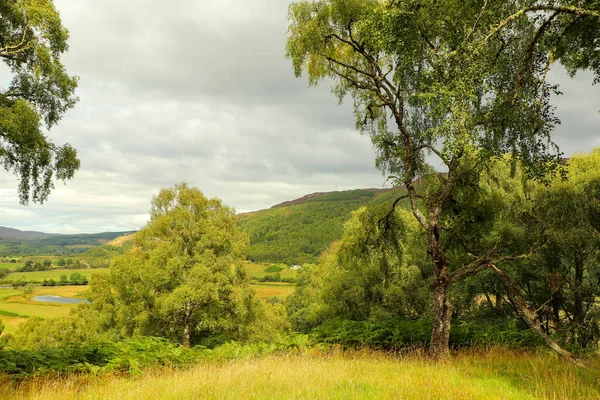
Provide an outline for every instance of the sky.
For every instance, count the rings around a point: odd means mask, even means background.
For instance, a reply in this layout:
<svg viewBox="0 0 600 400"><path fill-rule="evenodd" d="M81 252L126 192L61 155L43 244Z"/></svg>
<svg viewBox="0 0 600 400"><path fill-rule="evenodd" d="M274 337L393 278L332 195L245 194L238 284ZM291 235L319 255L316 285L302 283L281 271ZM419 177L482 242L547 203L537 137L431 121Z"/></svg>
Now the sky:
<svg viewBox="0 0 600 400"><path fill-rule="evenodd" d="M312 192L390 186L374 165L374 152L369 138L356 133L350 101L340 105L327 86L309 87L305 79L295 79L290 60L285 59L288 1L258 0L180 0L173 2L154 0L54 0L55 5L71 35L69 52L62 58L68 72L81 77L77 94L80 100L49 133L55 144L71 143L78 151L82 166L73 179L65 184L58 182L47 203L24 206L18 203L16 176L0 169L0 225L25 230L34 230L52 233L85 233L139 229L147 222L151 198L162 188L185 182L200 189L209 197L217 197L240 212L262 209ZM552 136L566 156L600 147L600 86L591 86L591 74L581 73L572 81L559 69L551 75L565 93L555 101L562 124ZM0 84L8 80L5 69L0 69Z"/></svg>

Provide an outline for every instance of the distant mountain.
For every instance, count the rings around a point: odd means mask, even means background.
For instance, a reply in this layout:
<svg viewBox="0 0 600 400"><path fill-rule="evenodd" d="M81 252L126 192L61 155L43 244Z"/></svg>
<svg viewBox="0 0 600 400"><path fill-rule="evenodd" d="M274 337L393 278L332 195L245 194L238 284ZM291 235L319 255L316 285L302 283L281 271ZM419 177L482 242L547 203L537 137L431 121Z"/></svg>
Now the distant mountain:
<svg viewBox="0 0 600 400"><path fill-rule="evenodd" d="M332 242L341 238L344 224L351 216L351 212L363 206L385 203L390 203L406 192L403 187L389 189L364 189L330 192L320 192L309 194L297 199L278 204L269 209L247 213L239 214L237 224L243 231L247 232L250 238L250 244L247 255L249 259L258 262L284 262L288 264L297 264L309 262L315 262L320 254L329 247Z"/></svg>
<svg viewBox="0 0 600 400"><path fill-rule="evenodd" d="M89 249L106 243L120 236L133 233L132 231L124 232L106 232L90 234L51 234L40 232L29 232L17 230L12 228L0 227L0 256L7 256L32 255L65 255L81 253Z"/></svg>
<svg viewBox="0 0 600 400"><path fill-rule="evenodd" d="M41 232L31 231L22 231L17 229L6 227L0 226L0 239L13 239L28 240L41 239L48 238L53 236L57 236L57 234L50 234Z"/></svg>

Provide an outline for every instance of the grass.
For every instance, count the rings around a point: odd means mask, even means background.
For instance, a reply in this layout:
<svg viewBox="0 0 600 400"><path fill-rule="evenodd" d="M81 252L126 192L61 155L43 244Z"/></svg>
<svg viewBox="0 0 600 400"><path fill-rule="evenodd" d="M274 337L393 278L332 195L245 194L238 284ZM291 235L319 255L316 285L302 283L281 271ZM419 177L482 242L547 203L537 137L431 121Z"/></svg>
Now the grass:
<svg viewBox="0 0 600 400"><path fill-rule="evenodd" d="M33 297L44 295L56 295L64 297L82 297L83 292L88 289L86 286L62 286L58 287L37 287L33 293L25 294L23 290L7 289L0 289L0 318L7 327L3 333L9 333L15 330L19 324L23 322L29 317L51 318L68 315L71 308L77 306L73 304L43 303L32 300ZM7 320L10 325L10 329L7 324Z"/></svg>
<svg viewBox="0 0 600 400"><path fill-rule="evenodd" d="M25 322L28 318L24 317L7 316L0 314L0 315L0 320L4 325L5 326L3 331L2 334L11 334L15 332L20 324Z"/></svg>
<svg viewBox="0 0 600 400"><path fill-rule="evenodd" d="M106 268L102 268L94 269L86 268L84 269L75 269L71 270L63 269L47 271L28 272L24 272L12 273L7 276L5 280L12 281L17 281L21 280L31 282L41 283L44 279L48 280L53 279L57 282L62 274L67 275L67 277L76 272L77 272L89 279L93 273L109 270Z"/></svg>
<svg viewBox="0 0 600 400"><path fill-rule="evenodd" d="M12 270L23 267L24 265L24 263L0 263L0 269L8 269Z"/></svg>
<svg viewBox="0 0 600 400"><path fill-rule="evenodd" d="M36 378L16 386L0 383L0 398L7 399L243 399L456 399L462 400L521 399L599 399L600 387L597 371L579 369L551 355L492 350L482 353L464 352L447 362L436 363L417 353L403 357L365 351L322 353L310 349L308 354L285 354L222 362L208 361L186 370L161 369L133 377L115 376L102 377L82 376Z"/></svg>
<svg viewBox="0 0 600 400"><path fill-rule="evenodd" d="M252 288L256 291L257 296L260 298L279 297L280 299L284 299L292 293L293 293L295 289L295 285L287 283L269 283L251 284Z"/></svg>
<svg viewBox="0 0 600 400"><path fill-rule="evenodd" d="M267 274L266 270L269 269L272 264L270 263L265 264L255 263L245 263L245 267L254 279L263 278ZM291 270L288 268L279 271L281 278L297 278L298 270ZM279 266L283 264L277 264Z"/></svg>

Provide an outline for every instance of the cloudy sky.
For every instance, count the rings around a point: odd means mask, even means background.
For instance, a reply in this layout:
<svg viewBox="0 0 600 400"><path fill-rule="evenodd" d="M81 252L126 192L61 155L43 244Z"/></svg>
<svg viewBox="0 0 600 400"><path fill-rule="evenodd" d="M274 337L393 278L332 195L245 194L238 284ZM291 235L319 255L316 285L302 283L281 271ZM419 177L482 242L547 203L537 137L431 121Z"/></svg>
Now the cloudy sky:
<svg viewBox="0 0 600 400"><path fill-rule="evenodd" d="M294 78L290 61L284 58L288 0L179 0L171 2L155 0L54 0L65 25L71 32L70 49L64 60L69 72L80 77L79 102L50 133L55 143L69 142L78 150L82 165L73 180L64 185L59 182L45 205L19 205L14 175L0 170L0 225L26 230L67 233L133 230L146 224L150 200L160 189L184 181L201 189L207 196L220 198L239 212L261 209L311 192L385 186L387 182L374 167L373 151L369 140L354 131L351 107L347 104L339 106L327 87L309 88L305 80ZM570 80L558 71L554 75L565 95L556 102L563 124L556 132L555 139L567 156L600 146L600 86L591 87L589 74Z"/></svg>

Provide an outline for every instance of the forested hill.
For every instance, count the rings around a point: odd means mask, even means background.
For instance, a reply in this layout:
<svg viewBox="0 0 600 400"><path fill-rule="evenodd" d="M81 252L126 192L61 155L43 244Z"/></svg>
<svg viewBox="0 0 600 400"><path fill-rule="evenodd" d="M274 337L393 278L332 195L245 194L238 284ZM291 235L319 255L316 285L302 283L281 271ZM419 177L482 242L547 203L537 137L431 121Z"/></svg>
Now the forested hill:
<svg viewBox="0 0 600 400"><path fill-rule="evenodd" d="M362 189L343 191L313 193L294 200L275 205L268 209L238 215L238 226L249 235L251 243L248 252L248 259L258 262L283 262L289 264L299 264L316 261L318 257L334 241L341 238L344 223L350 218L351 212L362 206L382 203L386 202L390 204L404 192L402 187L392 189ZM131 232L112 232L72 235L47 234L39 232L24 232L9 228L0 231L0 256L49 255L65 255L81 253L104 244L108 244L119 247L132 241Z"/></svg>
<svg viewBox="0 0 600 400"><path fill-rule="evenodd" d="M250 246L248 252L248 259L258 262L284 262L288 264L298 264L316 261L317 257L334 241L341 238L344 223L350 218L351 212L362 206L387 202L391 203L406 190L399 188L393 189L362 189L324 193L315 193L290 201L279 204L269 209L249 213L239 214L238 219L238 226L250 235Z"/></svg>
<svg viewBox="0 0 600 400"><path fill-rule="evenodd" d="M7 256L34 255L66 255L80 253L108 242L120 236L127 234L132 232L108 232L89 234L49 234L38 232L25 232L10 228L3 228L0 232L0 256Z"/></svg>

